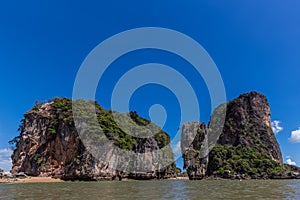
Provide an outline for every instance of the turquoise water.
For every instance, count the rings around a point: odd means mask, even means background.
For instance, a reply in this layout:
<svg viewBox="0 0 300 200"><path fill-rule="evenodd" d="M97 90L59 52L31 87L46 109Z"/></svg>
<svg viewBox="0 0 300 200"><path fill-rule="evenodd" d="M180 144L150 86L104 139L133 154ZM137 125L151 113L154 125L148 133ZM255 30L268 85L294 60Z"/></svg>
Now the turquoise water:
<svg viewBox="0 0 300 200"><path fill-rule="evenodd" d="M231 180L216 180L186 181L182 180L174 181L132 181L110 182L76 182L54 183L39 183L17 184L0 184L0 199L86 199L170 199L263 199L300 199L300 180L249 180L245 181Z"/></svg>

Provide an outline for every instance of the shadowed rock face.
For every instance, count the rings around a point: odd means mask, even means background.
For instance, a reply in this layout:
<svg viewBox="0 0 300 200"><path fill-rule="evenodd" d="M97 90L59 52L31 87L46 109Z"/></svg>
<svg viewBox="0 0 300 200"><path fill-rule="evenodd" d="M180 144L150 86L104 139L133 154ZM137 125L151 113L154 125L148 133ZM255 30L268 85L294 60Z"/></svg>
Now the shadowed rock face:
<svg viewBox="0 0 300 200"><path fill-rule="evenodd" d="M260 169L254 166L265 166L269 165L279 170L283 163L281 151L278 143L272 130L270 116L270 108L267 100L265 96L256 92L252 92L242 95L226 104L227 108L225 122L220 136L216 140L216 145L213 149L211 144L217 128L211 126L207 129L204 123L194 122L183 125L182 132L182 148L184 164L190 179L198 179L205 176L209 176L226 171L233 171L240 174L247 173L272 173L266 169ZM225 108L225 105L220 105L214 112L212 116L212 120L219 121L215 116L219 109ZM243 171L243 166L249 171ZM212 150L208 155L208 149ZM193 142L188 145L187 141ZM252 163L247 164L248 160Z"/></svg>
<svg viewBox="0 0 300 200"><path fill-rule="evenodd" d="M194 122L190 122L192 123L187 123L182 126L182 135L181 144L182 154L184 161L184 167L187 171L188 176L193 180L197 180L201 179L206 176L206 172L208 161L208 149L206 140L208 131L204 123Z"/></svg>
<svg viewBox="0 0 300 200"><path fill-rule="evenodd" d="M236 146L240 144L245 147L252 147L261 152L271 157L275 161L283 165L282 154L278 143L273 132L270 117L271 114L269 104L266 97L260 93L254 92L249 92L251 93L241 95L237 98L231 101L227 105L226 119L224 126L223 131L218 140L218 144L224 145L227 144L231 145Z"/></svg>
<svg viewBox="0 0 300 200"><path fill-rule="evenodd" d="M175 164L157 169L156 165L159 159L173 159L173 155L169 148L166 148L165 154L158 155L157 150L169 144L170 140L169 136L162 131L153 137L143 138L136 138L127 135L118 128L111 118L110 111L105 110L96 104L96 108L100 126L107 132L107 137L117 145L120 149L127 150L137 153L151 152L144 157L144 162L138 162L130 158L122 159L117 156L108 150L105 155L100 155L105 158L105 162L100 162L87 150L79 136L75 127L72 114L72 100L58 98L48 102L37 105L31 110L25 114L22 123L20 137L12 156L12 160L13 164L12 173L24 172L28 175L35 176L50 176L70 180L106 180L119 179L126 177L141 179L163 178L175 174ZM136 113L131 113L140 124L145 123L150 123L146 120L138 117ZM139 167L134 165L148 164L147 171L138 171ZM92 134L89 143L99 139L96 134ZM87 130L93 132L97 127L87 127Z"/></svg>

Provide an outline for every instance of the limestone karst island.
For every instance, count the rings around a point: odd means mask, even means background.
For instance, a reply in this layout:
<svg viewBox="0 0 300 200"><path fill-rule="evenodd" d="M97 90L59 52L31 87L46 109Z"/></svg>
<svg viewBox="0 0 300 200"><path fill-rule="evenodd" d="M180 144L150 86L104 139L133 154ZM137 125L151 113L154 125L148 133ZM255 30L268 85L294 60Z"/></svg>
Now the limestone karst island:
<svg viewBox="0 0 300 200"><path fill-rule="evenodd" d="M188 178L192 180L211 179L300 179L300 168L283 163L280 147L272 130L270 118L271 112L267 98L262 94L254 92L241 95L225 105L218 106L211 116L211 120L218 120L218 112L226 108L226 116L223 128L214 145L210 144L209 138L214 135L215 127L211 127L210 123L206 124L198 121L182 124L182 131L181 148L185 172L180 172L174 162L157 170L157 158L173 161L173 154L171 148L166 148L165 154L157 155L158 150L169 146L170 138L166 132L161 131L150 137L144 138L139 138L126 134L113 119L113 111L102 108L99 104L95 103L97 120L106 137L121 149L137 153L152 152L146 159L149 164L148 171L140 172L134 168L137 163L130 159L122 160L114 156L105 155L105 162L99 162L87 149L83 143L75 127L72 112L72 100L65 98L56 98L44 103L36 104L32 109L25 113L20 126L20 134L11 141L15 146L12 158L13 166L11 170L11 176L22 175L29 177L49 177L60 180L81 180L86 181L109 180L120 180L135 179L139 180ZM149 121L138 116L136 112L127 113L133 121L140 126L148 125ZM97 140L97 126L85 127L90 133L91 141ZM121 165L123 168L113 168L109 166Z"/></svg>

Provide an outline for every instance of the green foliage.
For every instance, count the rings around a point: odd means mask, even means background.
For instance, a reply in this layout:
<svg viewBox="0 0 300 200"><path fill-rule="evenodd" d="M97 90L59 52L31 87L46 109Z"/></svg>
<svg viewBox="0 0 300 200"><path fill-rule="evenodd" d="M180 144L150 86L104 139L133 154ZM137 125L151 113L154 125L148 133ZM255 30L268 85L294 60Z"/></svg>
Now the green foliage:
<svg viewBox="0 0 300 200"><path fill-rule="evenodd" d="M177 175L181 174L182 170L180 168L176 168L175 171Z"/></svg>
<svg viewBox="0 0 300 200"><path fill-rule="evenodd" d="M159 148L162 148L169 144L170 140L169 134L168 136L165 132L161 131L160 132L154 135L154 138L157 142Z"/></svg>
<svg viewBox="0 0 300 200"><path fill-rule="evenodd" d="M50 126L48 129L48 131L52 134L56 134L56 130L55 127Z"/></svg>
<svg viewBox="0 0 300 200"><path fill-rule="evenodd" d="M33 158L39 166L41 166L45 164L45 162L41 155L39 154L35 154Z"/></svg>
<svg viewBox="0 0 300 200"><path fill-rule="evenodd" d="M38 100L36 100L33 108L34 111L38 111L39 109L39 105Z"/></svg>
<svg viewBox="0 0 300 200"><path fill-rule="evenodd" d="M284 164L284 169L287 171L300 171L300 167L294 166L295 165Z"/></svg>
<svg viewBox="0 0 300 200"><path fill-rule="evenodd" d="M216 145L212 150L209 155L209 174L223 174L225 170L229 170L233 173L235 172L241 174L245 174L249 175L260 174L274 175L275 174L281 173L285 170L280 166L280 164L274 161L268 156L252 148L248 147L244 147L241 145L236 146L228 145Z"/></svg>
<svg viewBox="0 0 300 200"><path fill-rule="evenodd" d="M145 126L151 123L150 122L150 121L143 118L139 117L136 111L131 111L129 114L131 118L137 125L141 126Z"/></svg>
<svg viewBox="0 0 300 200"><path fill-rule="evenodd" d="M122 120L122 114L113 113L111 110L106 110L97 103L93 101L76 100L75 104L76 108L76 118L85 121L89 121L88 125L86 129L89 133L90 138L92 143L93 142L99 141L103 140L103 135L98 133L103 132L108 139L114 140L116 145L125 150L133 150L137 146L138 142L137 138L125 133L133 130L123 130L116 122L114 118L119 116ZM73 124L72 100L65 98L54 98L52 106L54 115L48 128L48 130L51 134L55 134L59 127L61 122ZM131 122L124 121L127 127L132 127L132 121L139 126L145 126L151 123L150 121L139 117L136 111L134 111L129 113L129 115L132 120ZM161 131L154 135L154 138L157 142L159 148L163 148L165 146L169 144L170 140L169 136L161 130ZM93 121L93 111L97 112L96 113L96 120L98 121Z"/></svg>

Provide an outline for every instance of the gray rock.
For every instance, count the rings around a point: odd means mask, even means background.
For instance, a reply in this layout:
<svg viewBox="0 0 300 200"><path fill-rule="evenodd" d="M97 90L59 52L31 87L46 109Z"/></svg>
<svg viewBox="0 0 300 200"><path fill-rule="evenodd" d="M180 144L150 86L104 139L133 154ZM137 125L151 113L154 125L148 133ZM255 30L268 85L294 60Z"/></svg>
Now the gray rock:
<svg viewBox="0 0 300 200"><path fill-rule="evenodd" d="M215 165L210 163L208 150L212 148L214 144L222 145L228 145L234 147L239 145L245 148L249 147L262 154L264 154L283 167L282 154L272 129L270 117L271 114L269 104L265 96L256 92L251 92L249 93L240 95L239 97L231 101L216 108L212 115L211 122L215 123L209 123L208 129L204 123L197 122L187 123L182 126L182 138L181 149L183 154L184 164L184 168L186 169L190 179L200 179L206 176L213 176L215 172ZM222 111L227 107L224 126L221 130L222 124L222 118L220 118ZM223 173L223 177L231 178L230 173ZM251 176L251 178L260 178L259 174ZM219 135L216 133L222 133Z"/></svg>
<svg viewBox="0 0 300 200"><path fill-rule="evenodd" d="M139 162L135 159L129 158L121 158L117 153L113 153L114 150L118 151L119 148L109 149L106 154L98 155L106 162L100 162L90 153L94 149L87 149L80 138L73 121L72 109L63 104L60 108L54 108L54 100L49 102L37 105L31 110L25 113L20 135L20 140L17 144L12 157L13 166L11 171L14 173L24 172L24 174L31 176L49 176L69 180L116 180L128 176L127 172L129 167L138 172L145 169L151 172L151 176L138 176L138 178L156 178L159 173L161 178L171 173L175 173L175 166L167 166L159 168L161 171L155 171L160 159L173 159L173 155L166 147L165 154L159 154L155 151L159 149L157 141L153 137L137 139L137 143L131 147L133 152L137 154L142 154L145 152L151 152L143 157L143 162ZM58 99L68 103L71 104L70 100L66 99ZM167 141L162 141L168 144L170 136L166 135ZM102 108L104 114L109 112ZM102 146L96 146L97 149ZM67 107L68 110L63 110Z"/></svg>

